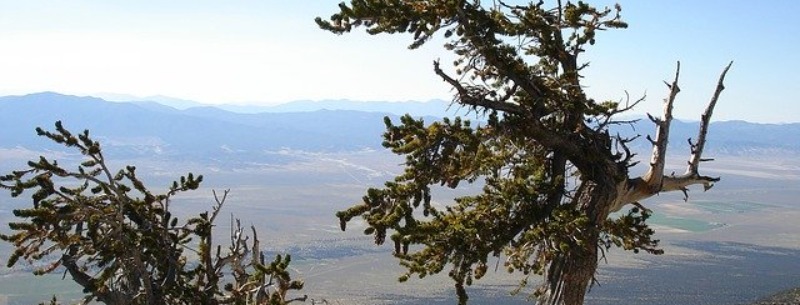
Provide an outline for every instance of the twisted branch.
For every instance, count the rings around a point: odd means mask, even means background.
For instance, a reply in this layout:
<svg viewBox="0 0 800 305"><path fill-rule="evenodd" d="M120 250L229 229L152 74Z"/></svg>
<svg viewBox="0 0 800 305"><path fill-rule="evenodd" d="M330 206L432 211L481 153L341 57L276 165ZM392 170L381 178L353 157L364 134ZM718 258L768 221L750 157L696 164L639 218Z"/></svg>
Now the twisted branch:
<svg viewBox="0 0 800 305"><path fill-rule="evenodd" d="M642 177L629 179L619 186L621 195L610 208L610 212L618 211L624 206L652 196L660 192L681 191L684 195L684 200L688 200L688 186L702 184L705 190L710 189L721 178L699 175L699 168L700 162L713 160L702 158L712 114L721 93L725 88L723 84L725 76L734 62L730 62L725 68L719 78L713 95L705 111L702 115L696 144L689 139L691 153L686 172L682 175L664 175L665 158L669 132L669 127L672 120L672 105L679 90L677 82L679 74L679 63L675 78L672 84L668 84L670 91L669 97L665 99L664 118L660 119L649 116L652 121L657 125L656 139L647 138L653 143L653 152L649 169Z"/></svg>

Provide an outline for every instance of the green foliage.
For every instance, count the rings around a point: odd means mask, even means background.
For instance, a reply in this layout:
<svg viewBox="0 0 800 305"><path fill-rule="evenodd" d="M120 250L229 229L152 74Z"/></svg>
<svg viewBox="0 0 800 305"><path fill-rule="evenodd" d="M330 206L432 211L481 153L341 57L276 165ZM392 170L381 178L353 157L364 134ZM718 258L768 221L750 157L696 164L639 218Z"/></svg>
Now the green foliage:
<svg viewBox="0 0 800 305"><path fill-rule="evenodd" d="M108 167L99 143L91 139L87 130L75 136L56 121L54 133L37 127L37 133L69 148L78 150L85 158L74 171L42 156L38 161L28 161L28 169L19 170L0 177L0 188L8 190L14 198L30 192L32 207L14 210L14 215L21 220L9 223L12 234L0 234L0 239L12 243L16 248L6 263L11 268L21 259L29 263L44 262L34 273L38 275L50 273L61 267L85 290L86 301L93 300L108 304L286 304L293 301L286 298L287 291L302 289L302 281L292 281L287 271L289 259L278 256L273 263L266 265L261 255L255 230L250 241L237 221L231 239L231 246L225 251L211 242L213 225L226 196L218 197L211 213L204 212L183 222L170 213L170 199L177 194L197 189L204 178L190 173L176 181L163 193L152 193L138 177L134 165L114 172Z"/></svg>
<svg viewBox="0 0 800 305"><path fill-rule="evenodd" d="M615 220L610 220L605 223L605 230L606 234L602 242L606 250L613 246L620 247L626 250L630 250L637 254L641 249L652 254L663 254L663 250L654 247L658 244L658 240L652 240L651 237L655 232L646 224L646 220L653 214L651 210L634 207L628 211L628 213Z"/></svg>
<svg viewBox="0 0 800 305"><path fill-rule="evenodd" d="M616 245L628 250L661 253L645 222L650 212L635 210L619 219L606 221L610 207L618 197L618 188L627 178L631 155L625 146L626 140L610 136L607 127L613 115L623 111L616 102L599 102L587 97L582 89L580 72L589 65L577 60L587 46L596 44L596 34L602 30L628 27L620 18L621 7L598 9L580 1L560 3L549 9L543 1L511 6L502 1L438 0L416 1L388 0L352 0L327 20L317 17L316 22L323 29L340 35L360 27L372 34L408 33L412 36L411 49L418 48L439 32L447 41L443 47L456 54L454 78L442 70L438 61L434 63L434 72L455 89L454 103L483 115L485 122L473 123L456 118L428 124L408 116L402 117L399 126L387 119L383 145L394 153L405 156L405 171L381 188L369 189L362 202L337 214L343 230L353 217L362 217L369 226L363 233L374 235L376 244L383 244L388 234L395 245L395 255L407 270L400 281L446 271L454 281L460 305L468 300L465 288L485 275L491 257L504 258L504 266L510 272L518 271L526 275L521 284L526 285L528 274L544 275L547 282L534 293L550 303L564 302L578 304L595 271L598 252ZM455 199L455 203L436 207L431 201L432 186L455 188L463 183L483 185L480 193Z"/></svg>

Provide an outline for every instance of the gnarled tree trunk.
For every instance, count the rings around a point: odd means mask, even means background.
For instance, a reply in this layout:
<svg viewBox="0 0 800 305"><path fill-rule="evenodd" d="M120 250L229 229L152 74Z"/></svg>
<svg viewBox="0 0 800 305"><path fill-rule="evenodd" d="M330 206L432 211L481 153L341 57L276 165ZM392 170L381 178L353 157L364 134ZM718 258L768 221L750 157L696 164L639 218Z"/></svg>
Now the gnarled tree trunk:
<svg viewBox="0 0 800 305"><path fill-rule="evenodd" d="M563 283L563 303L579 305L583 303L588 287L592 283L598 264L598 247L585 247L575 252L567 261L564 272ZM578 196L578 202L582 210L585 210L593 226L586 235L586 244L591 245L599 244L600 229L608 214L608 208L617 195L611 180L605 180L600 183L589 181L585 182L584 191ZM559 301L554 298L551 302Z"/></svg>
<svg viewBox="0 0 800 305"><path fill-rule="evenodd" d="M678 82L680 67L678 63L675 79L668 85L670 92L665 102L663 118L649 117L657 125L655 141L651 139L653 150L648 171L641 177L618 179L620 173L610 168L594 171L608 174L592 180L584 181L578 192L578 206L591 219L591 226L585 236L587 245L599 244L600 230L609 214L621 210L625 205L632 204L642 207L638 202L660 193L681 190L688 199L687 186L702 184L705 190L710 189L719 178L699 175L699 162L711 160L702 157L711 116L720 94L724 88L723 81L732 63L725 68L719 78L715 91L707 108L702 116L696 143L690 140L691 152L686 172L679 176L664 174L673 104L679 91ZM562 275L560 281L556 278L549 278L550 290L545 295L545 303L551 304L582 305L587 290L594 278L598 264L598 247L588 247L572 253L568 257L557 260L552 264L562 263L560 267L551 269L559 270Z"/></svg>

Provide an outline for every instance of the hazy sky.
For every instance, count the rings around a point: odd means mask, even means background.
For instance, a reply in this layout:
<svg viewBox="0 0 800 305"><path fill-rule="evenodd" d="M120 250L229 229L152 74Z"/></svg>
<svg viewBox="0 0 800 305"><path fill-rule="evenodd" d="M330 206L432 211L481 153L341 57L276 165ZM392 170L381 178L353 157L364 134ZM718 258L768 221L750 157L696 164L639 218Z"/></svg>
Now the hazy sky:
<svg viewBox="0 0 800 305"><path fill-rule="evenodd" d="M201 0L121 1L113 0L77 1L0 0L0 95L53 91L72 94L117 93L140 96L163 95L208 103L269 104L308 99L338 99L400 101L410 100L451 99L451 89L432 73L432 60L451 58L438 42L416 51L406 50L409 36L369 36L362 33L338 36L317 29L313 17L331 15L340 1L315 0L299 1L282 0L236 1ZM720 71L731 60L735 61L715 116L717 120L739 119L760 122L800 122L800 102L797 92L800 71L798 18L800 1L622 1L623 16L631 28L600 33L597 44L582 58L591 62L584 83L592 97L600 100L624 98L626 89L634 98L646 92L648 99L635 112L659 113L666 89L662 81L672 78L677 59L682 62L681 91L675 109L678 118L697 119L708 100ZM601 1L600 6L614 3Z"/></svg>

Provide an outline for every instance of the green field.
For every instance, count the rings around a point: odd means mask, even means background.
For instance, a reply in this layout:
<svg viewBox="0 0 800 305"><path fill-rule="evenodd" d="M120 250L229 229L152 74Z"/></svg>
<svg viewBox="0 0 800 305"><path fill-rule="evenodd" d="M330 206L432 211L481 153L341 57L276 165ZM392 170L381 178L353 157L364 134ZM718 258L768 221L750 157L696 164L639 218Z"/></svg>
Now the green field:
<svg viewBox="0 0 800 305"><path fill-rule="evenodd" d="M710 222L694 219L665 215L662 213L654 213L647 222L651 224L665 226L695 233L709 231L724 226L724 224Z"/></svg>
<svg viewBox="0 0 800 305"><path fill-rule="evenodd" d="M719 201L697 201L689 203L703 210L714 214L737 213L742 213L760 211L770 207L772 205L748 201L727 201L723 202Z"/></svg>

